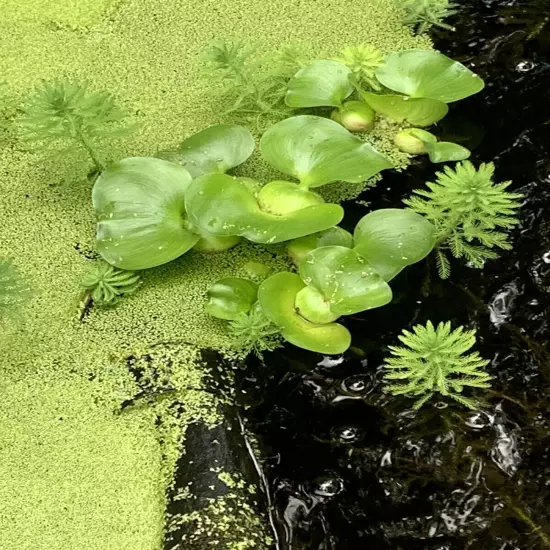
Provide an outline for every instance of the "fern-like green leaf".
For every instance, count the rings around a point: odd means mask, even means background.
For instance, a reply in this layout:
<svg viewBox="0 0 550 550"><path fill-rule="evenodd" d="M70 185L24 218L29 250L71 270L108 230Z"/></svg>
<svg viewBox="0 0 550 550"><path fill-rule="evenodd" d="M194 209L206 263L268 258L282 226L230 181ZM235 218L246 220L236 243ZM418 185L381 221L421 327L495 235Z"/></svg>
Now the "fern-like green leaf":
<svg viewBox="0 0 550 550"><path fill-rule="evenodd" d="M28 286L20 275L17 269L10 259L0 259L0 322L17 316L19 306L29 298L30 290Z"/></svg>
<svg viewBox="0 0 550 550"><path fill-rule="evenodd" d="M456 258L464 258L472 267L481 268L487 260L499 257L495 249L509 250L511 246L508 235L505 231L515 226L518 222L516 215L517 210L521 205L522 194L507 192L510 181L497 184L493 183L494 167L493 163L481 164L477 170L471 162L467 161L456 165L454 169L446 166L443 172L437 173L437 181L426 183L427 189L414 189L415 195L403 201L409 208L424 216L436 226L438 245L436 249L438 270L441 278L447 278L450 273L450 266L445 257L445 251L449 251Z"/></svg>
<svg viewBox="0 0 550 550"><path fill-rule="evenodd" d="M416 30L417 34L422 34L426 32L433 26L453 31L453 27L444 22L444 20L457 12L457 4L447 0L397 0L400 7L404 10L405 14L404 23Z"/></svg>
<svg viewBox="0 0 550 550"><path fill-rule="evenodd" d="M436 327L429 321L425 326L417 325L410 331L404 330L399 339L404 346L390 346L389 349L392 356L385 361L386 372L384 378L387 383L387 390L394 395L403 395L417 398L413 407L417 409L438 394L445 397L449 397L470 408L477 408L476 400L461 395L465 388L490 388L490 376L483 370L489 362L479 356L478 352L467 353L475 344L475 331L458 328L452 331L450 322L440 324Z"/></svg>
<svg viewBox="0 0 550 550"><path fill-rule="evenodd" d="M376 70L384 64L384 56L380 50L369 44L359 44L361 45L345 47L340 54L335 60L345 65L352 71L356 78L356 82L360 85L379 92L382 88L375 75Z"/></svg>
<svg viewBox="0 0 550 550"><path fill-rule="evenodd" d="M117 303L123 295L127 295L135 292L142 285L141 277L134 272L117 269L105 262L101 262L89 271L80 282L80 285L92 299L94 304L101 307L111 306Z"/></svg>

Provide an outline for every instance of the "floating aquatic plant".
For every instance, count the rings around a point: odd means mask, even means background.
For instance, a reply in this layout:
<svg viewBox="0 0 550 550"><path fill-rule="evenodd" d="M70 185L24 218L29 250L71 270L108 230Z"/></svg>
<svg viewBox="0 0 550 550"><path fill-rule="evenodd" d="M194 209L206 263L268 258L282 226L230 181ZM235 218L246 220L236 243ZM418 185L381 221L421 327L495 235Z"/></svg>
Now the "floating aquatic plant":
<svg viewBox="0 0 550 550"><path fill-rule="evenodd" d="M451 398L469 408L474 409L478 406L477 401L461 394L465 388L489 388L491 376L483 370L490 362L481 358L478 352L465 353L475 345L475 330L465 330L461 327L451 331L451 322L441 323L436 327L429 320L425 326L417 325L410 331L404 330L399 339L405 346L389 346L392 357L386 359L385 364L386 371L384 378L388 383L387 390L394 395L402 395L417 398L413 406L417 410L428 401L438 395Z"/></svg>
<svg viewBox="0 0 550 550"><path fill-rule="evenodd" d="M356 81L361 85L377 91L381 91L381 86L375 75L376 70L384 64L384 56L380 50L369 44L360 44L358 45L345 47L335 59L335 60L348 67L356 77Z"/></svg>
<svg viewBox="0 0 550 550"><path fill-rule="evenodd" d="M457 12L457 4L448 0L400 0L399 4L405 13L404 23L409 26L413 27L418 34L422 34L426 32L433 26L449 30L454 30L453 27L443 21Z"/></svg>
<svg viewBox="0 0 550 550"><path fill-rule="evenodd" d="M23 107L23 114L20 120L23 139L43 142L47 144L53 143L71 146L77 144L84 148L92 160L98 172L104 168L98 149L99 142L107 138L119 137L128 133L131 127L126 124L127 113L115 104L113 97L107 92L90 91L87 83L79 84L74 81L64 79L50 82L46 81L38 88Z"/></svg>
<svg viewBox="0 0 550 550"><path fill-rule="evenodd" d="M86 293L93 301L94 305L99 306L113 306L122 296L134 293L142 284L141 277L137 274L131 271L120 270L102 261L99 265L95 266L87 272L80 282L80 286L85 289Z"/></svg>
<svg viewBox="0 0 550 550"><path fill-rule="evenodd" d="M16 316L18 307L30 296L30 290L28 286L20 275L18 270L10 259L0 259L0 321Z"/></svg>
<svg viewBox="0 0 550 550"><path fill-rule="evenodd" d="M397 133L394 139L394 143L400 150L408 153L417 155L422 154L427 154L431 162L436 163L465 160L470 156L471 152L466 148L460 145L450 142L441 142L437 140L437 137L428 131L416 128L412 128L403 130Z"/></svg>
<svg viewBox="0 0 550 550"><path fill-rule="evenodd" d="M438 273L443 279L450 275L450 265L445 253L450 252L455 258L465 258L472 267L481 268L487 259L495 259L498 255L494 249L508 250L512 248L506 230L515 226L518 222L516 211L521 205L521 194L505 191L511 185L510 181L497 184L493 182L494 168L493 163L481 164L477 170L469 160L456 165L455 169L445 166L443 172L437 173L437 182L426 184L429 190L421 189L414 190L415 195L403 201L409 208L422 215L436 227Z"/></svg>

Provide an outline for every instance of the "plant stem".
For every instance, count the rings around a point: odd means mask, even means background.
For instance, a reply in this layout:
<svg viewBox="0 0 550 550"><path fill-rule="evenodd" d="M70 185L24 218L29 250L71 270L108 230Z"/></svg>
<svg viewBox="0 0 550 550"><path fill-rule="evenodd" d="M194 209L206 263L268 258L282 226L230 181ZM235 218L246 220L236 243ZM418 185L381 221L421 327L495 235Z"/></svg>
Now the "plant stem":
<svg viewBox="0 0 550 550"><path fill-rule="evenodd" d="M83 146L86 150L91 158L98 172L103 172L104 167L101 161L89 139L88 139L78 126L75 129L76 135L80 141Z"/></svg>
<svg viewBox="0 0 550 550"><path fill-rule="evenodd" d="M534 523L534 522L526 513L523 509L519 508L513 504L510 498L506 498L507 505L516 515L519 519L525 523L532 530L532 534L536 534L547 548L550 548L550 538L542 529L542 527Z"/></svg>

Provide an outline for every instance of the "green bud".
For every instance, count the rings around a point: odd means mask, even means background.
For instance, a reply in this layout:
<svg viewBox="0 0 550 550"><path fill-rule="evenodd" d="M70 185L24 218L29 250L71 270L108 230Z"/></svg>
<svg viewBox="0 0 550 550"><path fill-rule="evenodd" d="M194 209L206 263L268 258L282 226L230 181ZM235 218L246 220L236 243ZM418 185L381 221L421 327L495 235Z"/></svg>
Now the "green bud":
<svg viewBox="0 0 550 550"><path fill-rule="evenodd" d="M334 321L340 316L331 312L329 304L317 290L309 287L305 287L296 294L295 303L295 307L298 314L305 319L313 323L320 324L326 324Z"/></svg>
<svg viewBox="0 0 550 550"><path fill-rule="evenodd" d="M201 233L201 237L198 242L194 245L193 249L203 252L215 252L228 250L240 242L241 237L237 236L231 236L227 237L210 235L205 233Z"/></svg>
<svg viewBox="0 0 550 550"><path fill-rule="evenodd" d="M347 101L339 109L335 109L331 114L331 118L342 125L351 132L368 132L373 129L375 121L375 112L369 105L361 101Z"/></svg>
<svg viewBox="0 0 550 550"><path fill-rule="evenodd" d="M321 196L315 193L299 187L297 184L286 181L274 181L265 185L258 194L257 199L261 209L265 212L277 215L283 215L311 206L323 203L324 201Z"/></svg>
<svg viewBox="0 0 550 550"><path fill-rule="evenodd" d="M424 143L436 143L437 139L434 135L427 131L415 128L410 128L398 132L394 138L394 143L398 149L404 152L415 155L425 154L428 152Z"/></svg>

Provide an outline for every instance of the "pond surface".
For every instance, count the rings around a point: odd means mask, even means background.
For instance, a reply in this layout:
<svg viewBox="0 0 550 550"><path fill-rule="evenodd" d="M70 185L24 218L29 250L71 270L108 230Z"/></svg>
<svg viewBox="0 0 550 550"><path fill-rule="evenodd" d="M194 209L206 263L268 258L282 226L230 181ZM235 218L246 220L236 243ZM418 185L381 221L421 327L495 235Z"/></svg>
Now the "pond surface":
<svg viewBox="0 0 550 550"><path fill-rule="evenodd" d="M550 304L550 2L476 1L461 2L455 33L435 33L436 47L477 71L488 82L484 92L457 104L435 133L473 148L473 163L495 161L497 181L513 180L512 189L526 195L520 225L513 233L514 249L477 271L454 261L452 276L442 282L429 262L411 268L395 281L393 304L348 320L355 346L343 357L325 357L288 348L268 356L265 363L250 361L239 382L252 406L247 415L248 428L259 437L277 534L277 548L287 550L429 549L446 550L470 549L499 550L550 548ZM473 413L458 405L441 403L413 412L410 399L386 396L381 381L381 366L387 348L403 329L428 320L443 321L478 329L478 351L491 362L489 368L494 379L483 409ZM362 196L377 208L400 206L402 197L431 180L438 169L421 159L404 174L390 174L377 189ZM346 221L351 228L365 212L364 207L348 204Z"/></svg>

